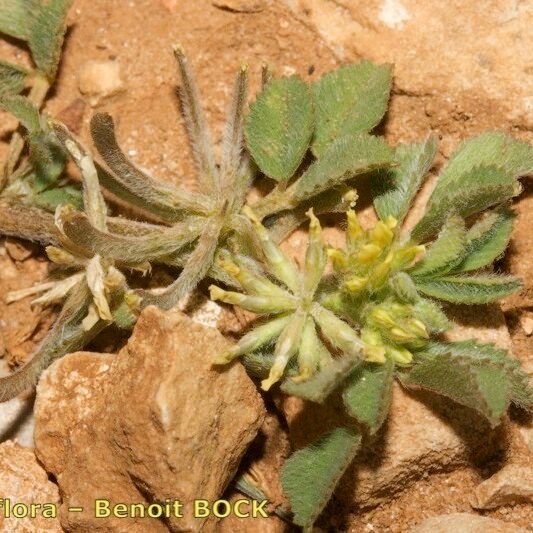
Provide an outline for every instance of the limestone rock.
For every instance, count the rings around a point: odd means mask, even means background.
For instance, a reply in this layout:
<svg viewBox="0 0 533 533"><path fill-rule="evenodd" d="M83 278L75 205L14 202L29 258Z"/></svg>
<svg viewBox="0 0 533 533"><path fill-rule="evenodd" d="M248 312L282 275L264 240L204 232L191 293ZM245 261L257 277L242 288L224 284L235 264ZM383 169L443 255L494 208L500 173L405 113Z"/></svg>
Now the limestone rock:
<svg viewBox="0 0 533 533"><path fill-rule="evenodd" d="M179 311L164 312L150 306L142 314L127 345L116 355L81 352L69 355L57 361L45 372L38 386L36 406L36 431L35 438L37 453L47 470L55 475L63 495L62 525L70 531L94 531L102 527L107 531L167 531L211 529L211 524L192 517L192 500L200 498L212 501L220 497L233 476L246 449L255 436L263 420L264 407L255 387L239 364L221 371L211 369L211 357L224 348L227 341L214 329L197 324ZM93 518L96 497L109 499L113 504L165 502L166 498L183 502L183 518L172 517L164 522L148 518ZM66 513L68 504L85 507L83 514Z"/></svg>
<svg viewBox="0 0 533 533"><path fill-rule="evenodd" d="M78 75L78 86L81 93L89 97L93 105L97 103L102 99L116 94L124 89L120 73L120 66L118 62L112 61L99 61L91 60L82 65Z"/></svg>
<svg viewBox="0 0 533 533"><path fill-rule="evenodd" d="M0 530L12 533L63 532L58 518L46 518L41 515L40 510L36 510L36 515L33 519L29 516L18 518L12 516L7 519L5 511L7 504L5 500L9 498L12 509L18 503L28 506L32 504L59 504L59 493L57 487L48 480L47 473L38 463L33 452L11 441L0 444L0 496L3 506L0 513Z"/></svg>
<svg viewBox="0 0 533 533"><path fill-rule="evenodd" d="M21 396L0 404L0 443L9 439L25 447L33 448L33 435L34 425L33 406L34 400L33 396Z"/></svg>
<svg viewBox="0 0 533 533"><path fill-rule="evenodd" d="M490 128L509 129L514 126L527 132L533 124L532 79L525 80L524 72L528 72L530 52L527 37L532 20L532 11L512 0L495 0L487 10L483 4L454 0L450 2L406 0L384 0L329 2L318 0L283 0L298 19L312 27L343 62L356 61L361 58L394 64L395 88L387 129L399 138L424 138L424 133L432 129L444 134L447 146L453 138ZM461 24L467 24L471 31L460 31Z"/></svg>
<svg viewBox="0 0 533 533"><path fill-rule="evenodd" d="M499 471L491 477L480 484L476 489L471 502L472 506L477 509L491 509L506 505L524 502L526 501L533 502L533 468L532 464L511 463L506 465Z"/></svg>
<svg viewBox="0 0 533 533"><path fill-rule="evenodd" d="M409 531L409 533L448 533L454 531L458 533L525 533L526 530L510 523L495 519L467 513L453 513L446 515L442 515L430 518Z"/></svg>

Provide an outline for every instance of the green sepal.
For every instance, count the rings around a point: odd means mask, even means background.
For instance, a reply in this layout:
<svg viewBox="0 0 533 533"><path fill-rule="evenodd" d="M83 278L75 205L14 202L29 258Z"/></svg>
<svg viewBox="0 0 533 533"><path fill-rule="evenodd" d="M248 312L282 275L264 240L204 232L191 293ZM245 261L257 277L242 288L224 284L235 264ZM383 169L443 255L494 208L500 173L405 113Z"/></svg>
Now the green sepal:
<svg viewBox="0 0 533 533"><path fill-rule="evenodd" d="M345 384L342 396L348 414L353 417L360 423L368 427L371 434L377 432L387 417L391 401L394 376L394 363L388 358L384 364L366 363L354 371Z"/></svg>
<svg viewBox="0 0 533 533"><path fill-rule="evenodd" d="M417 144L401 145L396 148L394 160L396 166L382 171L372 180L372 185L374 201L374 206L381 220L385 220L389 216L393 216L401 223L404 219L412 202L433 162L437 149L437 138L430 137L425 141Z"/></svg>
<svg viewBox="0 0 533 533"><path fill-rule="evenodd" d="M282 469L281 480L284 491L290 501L295 524L307 530L311 528L314 522L329 500L337 484L345 471L352 461L360 447L362 438L360 433L353 428L338 427L315 442L297 451L287 459Z"/></svg>
<svg viewBox="0 0 533 533"><path fill-rule="evenodd" d="M390 65L377 65L368 61L364 61L358 64L342 67L321 77L313 86L313 93L316 111L316 124L315 135L312 146L313 153L319 158L325 155L328 148L333 141L348 134L353 134L370 131L382 120L387 108L391 86L392 70Z"/></svg>
<svg viewBox="0 0 533 533"><path fill-rule="evenodd" d="M269 82L252 105L245 124L245 135L248 148L255 162L264 174L278 181L287 181L292 177L301 163L309 145L313 131L314 119L313 103L308 86L296 76L278 79Z"/></svg>
<svg viewBox="0 0 533 533"><path fill-rule="evenodd" d="M429 279L415 279L415 287L423 294L442 300L454 303L465 304L483 304L498 300L516 292L521 289L522 285L521 281L517 278L513 276L490 274L481 274L477 275L452 275Z"/></svg>

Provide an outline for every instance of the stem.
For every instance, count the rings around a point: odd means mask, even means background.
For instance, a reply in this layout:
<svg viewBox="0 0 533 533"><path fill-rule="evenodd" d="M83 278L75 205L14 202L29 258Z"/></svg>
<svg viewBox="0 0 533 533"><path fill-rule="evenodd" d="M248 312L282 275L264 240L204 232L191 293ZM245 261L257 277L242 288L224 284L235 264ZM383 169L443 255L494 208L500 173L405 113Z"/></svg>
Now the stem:
<svg viewBox="0 0 533 533"><path fill-rule="evenodd" d="M18 130L13 133L11 139L7 159L4 167L2 176L0 176L0 192L5 188L6 184L13 181L14 172L24 148L24 139ZM35 72L34 81L28 96L29 101L35 105L40 110L50 87L50 82L41 72Z"/></svg>
<svg viewBox="0 0 533 533"><path fill-rule="evenodd" d="M269 216L284 210L290 209L293 207L290 196L285 189L286 186L281 186L278 184L270 193L251 206L257 217L261 220Z"/></svg>

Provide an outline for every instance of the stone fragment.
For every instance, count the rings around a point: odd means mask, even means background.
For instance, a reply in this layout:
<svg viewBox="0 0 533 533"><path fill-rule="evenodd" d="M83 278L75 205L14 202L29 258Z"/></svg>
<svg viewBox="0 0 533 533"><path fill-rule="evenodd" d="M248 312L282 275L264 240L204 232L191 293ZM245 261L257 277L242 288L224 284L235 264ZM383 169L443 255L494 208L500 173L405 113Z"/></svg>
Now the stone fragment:
<svg viewBox="0 0 533 533"><path fill-rule="evenodd" d="M4 245L8 254L13 260L18 261L24 261L33 255L36 248L34 244L29 242L9 239L6 239Z"/></svg>
<svg viewBox="0 0 533 533"><path fill-rule="evenodd" d="M103 61L89 60L80 68L78 76L78 87L81 93L89 97L92 105L96 104L102 99L116 94L124 89L120 73L120 66L118 62L114 61Z"/></svg>
<svg viewBox="0 0 533 533"><path fill-rule="evenodd" d="M526 530L510 523L491 518L468 513L451 513L453 514L442 515L431 517L409 531L409 533L448 533L452 532L461 533L526 533Z"/></svg>
<svg viewBox="0 0 533 533"><path fill-rule="evenodd" d="M266 8L266 2L263 0L213 0L212 3L215 7L225 10L237 13L258 13L262 11Z"/></svg>
<svg viewBox="0 0 533 533"><path fill-rule="evenodd" d="M0 403L0 443L7 440L11 440L24 447L33 447L33 439L34 423L33 408L34 400L33 396L25 396L23 395L6 402Z"/></svg>
<svg viewBox="0 0 533 533"><path fill-rule="evenodd" d="M511 463L506 465L499 471L488 479L478 485L471 500L472 507L479 509L493 509L505 505L527 502L533 502L533 466L529 464Z"/></svg>
<svg viewBox="0 0 533 533"><path fill-rule="evenodd" d="M35 438L37 453L47 470L55 475L63 495L61 523L69 531L94 531L103 527L110 532L173 531L211 529L214 523L192 516L194 499L215 500L221 496L234 475L242 457L263 422L264 408L256 388L239 364L221 371L211 368L211 357L225 348L227 341L214 329L196 323L178 311L164 312L150 306L142 314L127 345L116 355L81 352L69 355L57 361L45 372L38 386L36 409L36 431ZM96 497L106 498L112 503L149 504L169 499L183 502L183 517L170 517L164 522L148 518L93 518ZM65 512L68 505L84 506L84 512L75 514Z"/></svg>
<svg viewBox="0 0 533 533"><path fill-rule="evenodd" d="M59 504L59 494L57 486L50 481L44 469L39 465L33 452L11 441L7 441L0 444L0 499L0 531L12 533L20 533L63 532L58 518L44 517L41 513L42 509L35 509L35 517L31 519L29 505L34 504ZM28 516L18 518L14 516L14 511L19 514L24 512L28 509ZM11 507L11 517L6 517L7 506ZM14 509L15 504L24 504ZM47 508L51 510L52 506ZM9 503L5 499L9 499Z"/></svg>

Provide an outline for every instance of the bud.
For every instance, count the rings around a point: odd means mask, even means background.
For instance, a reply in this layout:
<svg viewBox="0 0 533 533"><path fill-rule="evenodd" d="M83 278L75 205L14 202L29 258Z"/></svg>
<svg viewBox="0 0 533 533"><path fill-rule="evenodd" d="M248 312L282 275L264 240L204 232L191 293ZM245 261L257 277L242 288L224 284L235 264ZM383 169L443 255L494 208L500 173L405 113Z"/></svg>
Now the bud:
<svg viewBox="0 0 533 533"><path fill-rule="evenodd" d="M338 270L346 268L348 266L348 262L347 257L345 252L341 250L333 248L327 248L327 255L331 260L335 269Z"/></svg>
<svg viewBox="0 0 533 533"><path fill-rule="evenodd" d="M404 348L397 348L390 346L386 346L386 355L392 359L399 364L407 364L411 363L413 358L413 354L408 350Z"/></svg>
<svg viewBox="0 0 533 533"><path fill-rule="evenodd" d="M353 250L357 244L363 238L364 232L361 226L357 216L354 210L351 209L347 211L347 219L348 227L346 237L347 245L349 250Z"/></svg>
<svg viewBox="0 0 533 533"><path fill-rule="evenodd" d="M252 312L261 313L279 313L295 309L297 305L296 299L287 297L250 295L246 295L232 291L226 291L214 285L209 286L210 298L213 300L218 300L230 304L237 305Z"/></svg>
<svg viewBox="0 0 533 533"><path fill-rule="evenodd" d="M416 336L409 332L401 328L397 327L392 327L388 332L388 336L394 341L400 343L406 343L415 340Z"/></svg>
<svg viewBox="0 0 533 533"><path fill-rule="evenodd" d="M363 290L366 286L368 282L368 277L363 277L354 276L345 281L344 285L347 290L352 293L357 293Z"/></svg>
<svg viewBox="0 0 533 533"><path fill-rule="evenodd" d="M370 244L363 245L357 253L357 261L363 265L367 265L371 263L377 259L382 252L382 248L376 244L372 243Z"/></svg>
<svg viewBox="0 0 533 533"><path fill-rule="evenodd" d="M273 274L292 291L298 292L300 289L299 275L293 262L288 258L285 255L274 241L272 240L268 231L262 224L249 206L244 206L242 211L251 221L255 229L260 240L263 252L266 260Z"/></svg>
<svg viewBox="0 0 533 533"><path fill-rule="evenodd" d="M394 237L394 232L382 221L378 221L370 233L370 238L371 242L377 245L382 248L388 247L391 243Z"/></svg>
<svg viewBox="0 0 533 533"><path fill-rule="evenodd" d="M427 339L430 338L425 324L421 321L415 318L412 318L408 320L407 319L406 323L409 330L417 336Z"/></svg>

